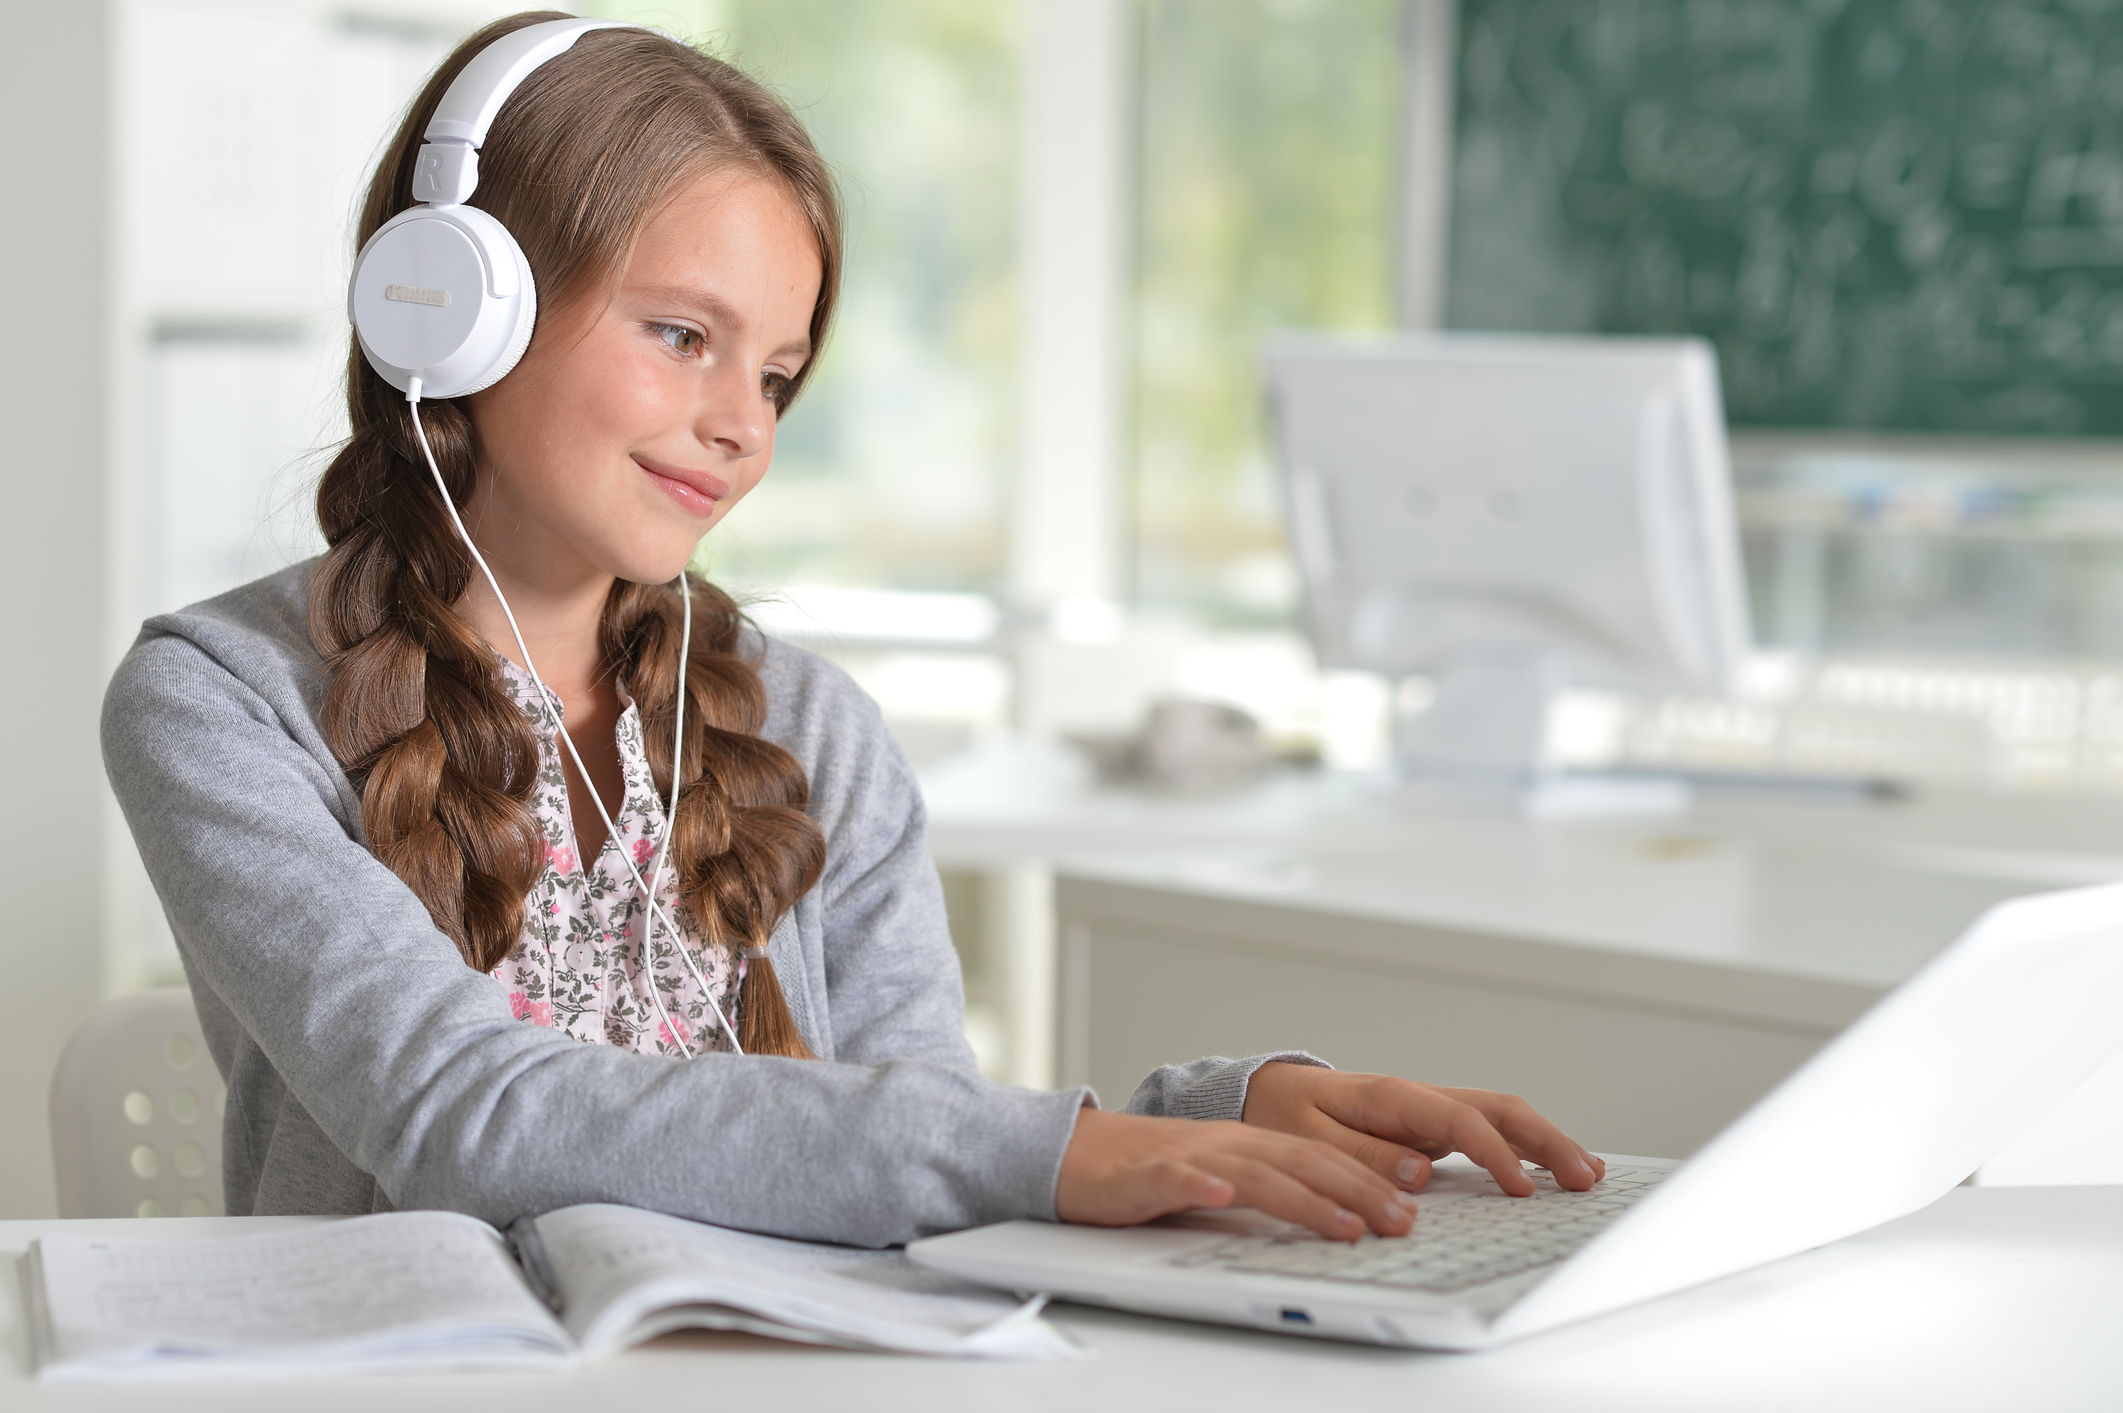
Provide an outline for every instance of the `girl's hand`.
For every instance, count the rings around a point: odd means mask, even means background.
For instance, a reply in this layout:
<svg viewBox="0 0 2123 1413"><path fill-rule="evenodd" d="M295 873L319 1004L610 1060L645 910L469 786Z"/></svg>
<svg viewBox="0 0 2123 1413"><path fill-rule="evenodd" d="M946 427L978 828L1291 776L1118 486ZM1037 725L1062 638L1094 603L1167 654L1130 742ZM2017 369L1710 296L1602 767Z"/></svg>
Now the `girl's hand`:
<svg viewBox="0 0 2123 1413"><path fill-rule="evenodd" d="M1244 1205L1303 1225L1330 1239L1353 1241L1368 1229L1384 1235L1405 1235L1414 1217L1412 1199L1355 1157L1333 1144L1249 1123L1160 1118L1110 1112L1081 1108L1061 1165L1056 1195L1056 1214L1063 1221L1112 1226L1131 1225L1188 1209Z"/></svg>
<svg viewBox="0 0 2123 1413"><path fill-rule="evenodd" d="M1458 1151L1489 1171L1508 1194L1529 1196L1535 1188L1520 1166L1521 1158L1548 1169L1562 1188L1584 1191L1604 1176L1604 1162L1568 1138L1520 1098L1481 1090L1440 1088L1380 1075L1340 1072L1314 1066L1274 1062L1261 1066L1250 1078L1243 1123L1308 1138L1331 1147L1407 1193L1420 1189L1430 1178L1431 1160Z"/></svg>

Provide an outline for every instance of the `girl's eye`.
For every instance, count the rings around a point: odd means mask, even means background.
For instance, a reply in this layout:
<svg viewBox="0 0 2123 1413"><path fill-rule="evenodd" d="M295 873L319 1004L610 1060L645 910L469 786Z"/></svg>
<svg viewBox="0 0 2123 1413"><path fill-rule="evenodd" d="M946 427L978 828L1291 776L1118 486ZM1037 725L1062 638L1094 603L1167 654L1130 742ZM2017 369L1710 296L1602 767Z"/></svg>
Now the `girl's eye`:
<svg viewBox="0 0 2123 1413"><path fill-rule="evenodd" d="M705 348L705 336L696 330L685 326L663 324L655 324L651 327L673 350L682 356L692 358Z"/></svg>
<svg viewBox="0 0 2123 1413"><path fill-rule="evenodd" d="M761 384L762 393L772 404L778 413L786 408L792 394L793 380L787 375L770 370L762 373Z"/></svg>

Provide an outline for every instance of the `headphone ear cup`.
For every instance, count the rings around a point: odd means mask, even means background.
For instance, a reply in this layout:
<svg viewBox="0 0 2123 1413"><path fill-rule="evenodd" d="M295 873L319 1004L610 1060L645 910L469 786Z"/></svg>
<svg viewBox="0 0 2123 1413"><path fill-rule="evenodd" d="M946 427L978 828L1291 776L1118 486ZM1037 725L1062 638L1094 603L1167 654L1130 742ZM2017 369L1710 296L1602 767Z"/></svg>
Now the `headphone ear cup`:
<svg viewBox="0 0 2123 1413"><path fill-rule="evenodd" d="M517 365L536 325L536 292L528 261L501 222L475 207L418 207L401 213L376 231L359 255L349 284L348 313L365 356L384 380L402 391L418 376L426 399L454 398L489 387Z"/></svg>
<svg viewBox="0 0 2123 1413"><path fill-rule="evenodd" d="M496 227L507 244L506 254L517 262L520 274L520 297L516 306L514 326L502 353L495 361L490 371L472 385L463 389L464 394L481 391L499 381L515 368L526 351L535 329L537 310L535 283L526 258L512 236L496 222Z"/></svg>

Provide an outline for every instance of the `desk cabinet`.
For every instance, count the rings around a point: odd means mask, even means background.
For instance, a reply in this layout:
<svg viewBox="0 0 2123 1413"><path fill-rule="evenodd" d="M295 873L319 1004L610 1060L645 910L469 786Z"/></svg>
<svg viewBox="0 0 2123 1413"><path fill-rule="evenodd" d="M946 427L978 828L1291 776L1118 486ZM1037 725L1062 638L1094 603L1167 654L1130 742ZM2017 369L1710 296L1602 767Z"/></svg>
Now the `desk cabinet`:
<svg viewBox="0 0 2123 1413"><path fill-rule="evenodd" d="M1883 988L1595 950L1435 925L1327 914L1308 908L1073 875L1058 885L1061 948L1059 1069L1064 1082L1090 1082L1114 1105L1155 1065L1198 1056L1305 1047L1338 1066L1520 1093L1583 1143L1607 1151L1678 1157L1692 1152L1875 1001Z"/></svg>

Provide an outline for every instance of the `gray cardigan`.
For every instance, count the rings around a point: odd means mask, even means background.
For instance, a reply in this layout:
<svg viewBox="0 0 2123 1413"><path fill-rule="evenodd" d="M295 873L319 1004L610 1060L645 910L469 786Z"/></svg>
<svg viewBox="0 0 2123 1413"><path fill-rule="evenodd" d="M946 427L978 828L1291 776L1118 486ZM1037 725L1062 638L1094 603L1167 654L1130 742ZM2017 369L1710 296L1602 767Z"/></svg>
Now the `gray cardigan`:
<svg viewBox="0 0 2123 1413"><path fill-rule="evenodd" d="M209 1043L229 1090L222 1142L230 1213L361 1213L394 1206L457 1209L497 1223L579 1202L617 1202L749 1230L872 1246L1019 1216L1052 1219L1058 1166L1087 1090L1041 1093L983 1080L963 1036L961 986L913 775L870 700L833 664L772 639L749 638L771 703L766 734L802 762L829 853L823 878L773 933L769 951L800 1031L823 1062L713 1054L685 1061L592 1045L513 1019L500 985L468 967L410 890L364 847L358 798L317 728L322 667L304 626L310 565L301 565L147 624L110 684L101 725L106 768L175 935ZM1237 1118L1256 1059L1199 1061L1153 1073L1129 1103L1138 1112Z"/></svg>

